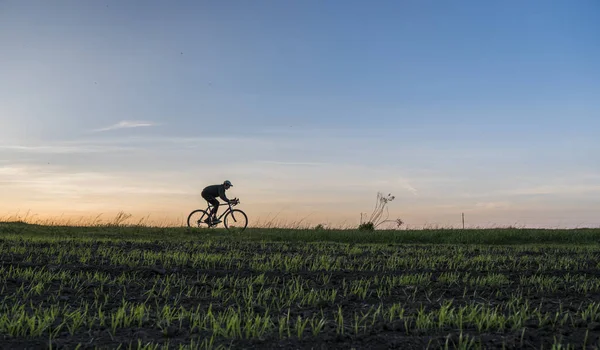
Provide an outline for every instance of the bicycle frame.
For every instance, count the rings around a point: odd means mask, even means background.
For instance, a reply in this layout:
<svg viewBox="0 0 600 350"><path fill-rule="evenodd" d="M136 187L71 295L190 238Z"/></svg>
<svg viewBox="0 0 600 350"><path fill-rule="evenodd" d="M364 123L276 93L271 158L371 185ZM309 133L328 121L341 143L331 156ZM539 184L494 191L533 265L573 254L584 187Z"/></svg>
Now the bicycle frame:
<svg viewBox="0 0 600 350"><path fill-rule="evenodd" d="M219 220L223 217L229 212L232 210L232 206L231 203L220 203L220 207L222 205L228 204L228 206L226 210L221 214L219 215L217 219ZM210 215L210 209L213 207L210 203L205 211Z"/></svg>

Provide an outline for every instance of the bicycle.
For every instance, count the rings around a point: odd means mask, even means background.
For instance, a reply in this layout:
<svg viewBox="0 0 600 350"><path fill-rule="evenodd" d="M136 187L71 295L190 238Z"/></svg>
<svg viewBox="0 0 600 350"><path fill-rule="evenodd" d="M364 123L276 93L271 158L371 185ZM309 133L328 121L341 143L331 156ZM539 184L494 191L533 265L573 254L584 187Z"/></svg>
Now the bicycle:
<svg viewBox="0 0 600 350"><path fill-rule="evenodd" d="M218 220L224 219L222 221L225 227L229 231L241 232L246 229L248 222L247 216L241 209L233 209L233 207L239 204L239 200L236 199L228 203L219 203L222 204L228 204L228 208L218 217ZM204 221L210 217L210 210L213 206L209 203L208 206L205 210L199 209L192 211L189 215L187 221L188 227L207 228L217 227L218 223L213 223L211 219L209 224ZM196 215L200 215L200 218L196 219L191 218Z"/></svg>

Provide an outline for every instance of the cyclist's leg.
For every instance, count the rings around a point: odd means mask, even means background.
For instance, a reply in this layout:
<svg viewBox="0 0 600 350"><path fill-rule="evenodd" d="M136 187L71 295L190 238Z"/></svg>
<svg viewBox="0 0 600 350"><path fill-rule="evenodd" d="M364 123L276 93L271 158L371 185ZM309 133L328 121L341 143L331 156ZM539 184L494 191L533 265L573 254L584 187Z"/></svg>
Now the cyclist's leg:
<svg viewBox="0 0 600 350"><path fill-rule="evenodd" d="M210 211L209 216L205 221L206 222L207 222L213 218L216 218L216 213L218 209L219 203L217 199L215 197L202 193L202 197L210 204L213 206Z"/></svg>
<svg viewBox="0 0 600 350"><path fill-rule="evenodd" d="M215 198L214 197L209 200L210 205L211 203L213 207L211 210L211 215L214 221L215 220L216 220L218 208L219 206L219 201Z"/></svg>

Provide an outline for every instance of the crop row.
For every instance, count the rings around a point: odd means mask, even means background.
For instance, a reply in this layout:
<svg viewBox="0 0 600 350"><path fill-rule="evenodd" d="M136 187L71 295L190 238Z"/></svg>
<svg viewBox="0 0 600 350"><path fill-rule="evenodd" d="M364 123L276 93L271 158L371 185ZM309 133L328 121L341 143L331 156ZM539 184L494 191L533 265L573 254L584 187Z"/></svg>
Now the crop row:
<svg viewBox="0 0 600 350"><path fill-rule="evenodd" d="M83 242L68 240L55 244L45 242L11 239L0 240L0 258L5 261L11 259L30 264L63 265L123 266L132 267L154 266L158 263L165 268L186 267L197 269L249 269L256 272L276 271L293 272L306 271L310 272L331 271L387 271L427 269L432 270L443 270L512 271L521 270L542 272L556 270L579 270L600 268L600 250L592 248L574 248L566 249L555 255L552 249L545 251L539 248L495 247L478 248L468 247L407 246L375 247L371 245L360 246L325 243L299 245L295 247L283 244L209 242L155 245L146 246L105 242Z"/></svg>
<svg viewBox="0 0 600 350"><path fill-rule="evenodd" d="M359 311L353 310L346 311L341 305L326 312L322 310L295 315L291 310L270 309L260 312L241 307L214 308L212 304L205 308L190 308L129 302L123 301L115 309L108 309L102 305L95 307L87 303L78 308L44 304L0 303L0 332L11 337L34 337L46 335L53 338L63 331L73 336L79 332L106 331L114 335L121 329L137 327L159 332L166 336L170 334L198 334L204 337L221 337L229 339L245 339L275 337L280 339L292 337L302 338L310 335L315 336L322 332L332 331L338 334L353 334L368 333L375 329L385 329L407 334L417 334L421 331L457 329L461 331L480 332L521 330L525 327L539 328L548 326L552 328L567 326L575 328L585 328L589 322L600 322L600 303L594 302L582 305L574 311L565 310L560 304L555 312L544 312L538 307L533 307L526 301L514 300L504 305L491 306L477 303L460 306L454 305L452 301L445 301L435 308L421 306L418 310L409 311L400 303L372 306Z"/></svg>
<svg viewBox="0 0 600 350"><path fill-rule="evenodd" d="M263 273L245 277L233 274L218 276L202 273L187 275L175 273L149 276L136 271L121 272L116 274L98 271L49 270L45 267L18 267L12 266L0 266L1 292L4 298L39 301L43 294L56 301L75 299L73 295L80 299L96 301L100 298L131 298L148 301L168 297L172 302L186 300L190 303L208 300L219 300L223 305L236 304L258 305L262 307L286 308L293 305L317 307L336 304L355 297L362 300L375 299L382 301L409 300L417 301L416 297L443 296L446 291L451 290L461 298L476 295L478 288L511 287L507 289L496 289L489 292L497 298L542 293L546 293L547 298L580 295L591 300L600 300L600 279L586 274L576 274L566 273L560 276L535 274L527 276L516 274L509 275L491 273L483 274L472 274L468 272L447 272L439 274L435 279L431 272L415 273L408 272L398 275L348 276L340 278L328 273L303 276L297 275L289 277L275 276L270 277Z"/></svg>

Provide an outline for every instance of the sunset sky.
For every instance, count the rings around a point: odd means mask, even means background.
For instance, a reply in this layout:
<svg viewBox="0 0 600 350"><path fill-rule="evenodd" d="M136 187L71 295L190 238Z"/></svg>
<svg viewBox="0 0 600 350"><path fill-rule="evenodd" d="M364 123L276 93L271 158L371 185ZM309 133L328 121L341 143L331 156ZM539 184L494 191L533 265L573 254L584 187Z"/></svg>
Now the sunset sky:
<svg viewBox="0 0 600 350"><path fill-rule="evenodd" d="M371 212L378 190L397 196L389 206L391 218L400 217L411 227L459 225L464 211L467 225L553 227L600 226L600 2L593 0L571 1L315 1L58 1L2 0L0 6L0 218L29 211L39 217L93 217L102 213L106 220L120 210L139 216L149 215L155 220L183 220L192 209L207 206L200 196L202 187L229 179L234 185L227 196L238 197L252 223L271 221L356 225L362 212Z"/></svg>

